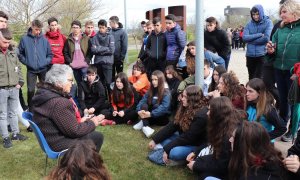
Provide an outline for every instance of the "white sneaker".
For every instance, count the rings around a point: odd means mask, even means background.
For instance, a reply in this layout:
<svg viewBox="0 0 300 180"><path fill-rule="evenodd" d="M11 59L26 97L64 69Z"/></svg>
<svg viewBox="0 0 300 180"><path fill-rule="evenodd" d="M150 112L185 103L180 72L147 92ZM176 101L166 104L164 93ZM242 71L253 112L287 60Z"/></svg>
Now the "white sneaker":
<svg viewBox="0 0 300 180"><path fill-rule="evenodd" d="M154 133L154 129L153 129L148 126L146 126L142 128L143 133L147 136L146 137L150 138L153 133Z"/></svg>
<svg viewBox="0 0 300 180"><path fill-rule="evenodd" d="M134 129L137 130L141 130L143 127L143 122L141 119L138 123L133 126Z"/></svg>

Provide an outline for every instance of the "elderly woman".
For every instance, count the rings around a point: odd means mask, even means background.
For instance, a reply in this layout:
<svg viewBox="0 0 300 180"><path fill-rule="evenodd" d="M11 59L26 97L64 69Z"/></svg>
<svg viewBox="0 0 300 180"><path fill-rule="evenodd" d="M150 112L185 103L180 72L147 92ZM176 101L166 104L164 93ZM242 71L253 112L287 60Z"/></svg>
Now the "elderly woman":
<svg viewBox="0 0 300 180"><path fill-rule="evenodd" d="M52 149L56 151L60 151L68 148L72 145L79 139L91 139L95 143L97 151L99 152L103 141L103 135L99 132L95 131L96 125L97 127L104 118L103 114L99 116L81 118L77 106L69 95L73 81L73 73L71 68L67 65L54 64L51 69L47 73L44 83L39 85L39 89L33 99L33 121L38 125Z"/></svg>
<svg viewBox="0 0 300 180"><path fill-rule="evenodd" d="M279 11L282 21L279 27L273 36L271 41L267 44L267 52L273 59L274 73L277 86L279 92L280 104L280 115L286 122L290 119L289 113L291 109L288 103L288 92L292 83L290 70L295 64L300 62L300 13L300 2L296 0L286 0L280 7ZM281 138L284 141L292 141L292 135L290 130ZM290 123L290 129L293 123Z"/></svg>

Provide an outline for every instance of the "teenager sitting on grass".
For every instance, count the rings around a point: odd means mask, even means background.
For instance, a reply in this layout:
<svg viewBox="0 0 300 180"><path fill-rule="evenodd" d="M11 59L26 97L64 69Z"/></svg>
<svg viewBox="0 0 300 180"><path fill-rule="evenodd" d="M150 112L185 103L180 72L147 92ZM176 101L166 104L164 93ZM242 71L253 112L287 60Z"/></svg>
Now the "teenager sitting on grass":
<svg viewBox="0 0 300 180"><path fill-rule="evenodd" d="M88 141L84 140L78 140L75 144L71 146L59 162L59 165L52 170L50 174L46 179L49 180L82 180L80 179L92 180L96 179L103 180L110 180L111 178L107 169L105 166L101 156L96 150L95 146L89 139Z"/></svg>
<svg viewBox="0 0 300 180"><path fill-rule="evenodd" d="M106 95L105 90L97 74L97 69L94 65L90 65L87 70L87 76L86 80L83 80L78 86L78 97L81 109L83 111L82 115L87 115L91 114L100 115L98 114L108 115L109 113L109 103L108 103Z"/></svg>
<svg viewBox="0 0 300 180"><path fill-rule="evenodd" d="M141 130L142 128L143 133L148 137L149 137L154 133L154 129L150 128L149 126L154 124L162 126L163 126L169 123L168 117L170 114L169 108L170 106L171 96L169 91L165 86L166 83L164 75L161 71L157 70L152 73L151 78L151 87L143 97L141 101L138 104L136 110L141 120L135 125L132 127L136 130Z"/></svg>
<svg viewBox="0 0 300 180"><path fill-rule="evenodd" d="M141 99L145 94L150 87L150 83L147 76L145 67L144 66L142 62L137 61L136 64L133 65L132 76L129 77L129 82L133 84L133 86L135 89L139 94L139 99Z"/></svg>
<svg viewBox="0 0 300 180"><path fill-rule="evenodd" d="M178 104L177 98L176 97L178 96L177 91L179 85L182 79L178 74L177 72L172 65L170 65L166 67L165 72L166 82L167 80L168 86L171 94L172 95L170 96L175 98L172 98L170 108L172 112L172 114L176 112Z"/></svg>
<svg viewBox="0 0 300 180"><path fill-rule="evenodd" d="M207 143L206 134L207 114L206 116L207 111L208 111L203 93L200 87L195 85L191 85L184 90L180 105L178 110L175 116L175 120L171 122L157 133L154 135L148 146L152 150L156 148L159 143L164 148L163 160L166 165L170 164L170 162L175 161L179 163L179 164L187 162L185 160L188 154L196 150L196 147Z"/></svg>
<svg viewBox="0 0 300 180"><path fill-rule="evenodd" d="M207 132L208 142L211 146L213 150L213 153L209 155L199 156L197 158L198 152L193 153L189 154L187 158L188 164L188 168L195 172L199 174L199 179L203 179L208 176L212 176L217 177L222 179L226 179L228 175L228 171L227 170L230 158L230 150L231 152L230 143L228 140L231 137L232 133L242 119L241 117L241 113L236 110L228 97L223 96L216 98L212 99L209 104L208 118L207 127Z"/></svg>
<svg viewBox="0 0 300 180"><path fill-rule="evenodd" d="M219 80L218 89L208 94L210 96L214 97L227 96L232 102L235 108L242 109L240 110L245 110L246 108L246 99L245 101L246 90L244 86L242 85L240 85L239 81L236 75L233 71L230 71L230 72L222 74Z"/></svg>
<svg viewBox="0 0 300 180"><path fill-rule="evenodd" d="M261 123L266 129L269 134L270 138L273 143L275 138L279 137L285 133L287 129L284 121L279 115L277 112L276 108L274 106L274 99L272 95L268 92L264 83L262 79L256 78L254 78L249 81L246 85L247 92L246 96L247 102L247 108L248 120L251 121L255 121Z"/></svg>
<svg viewBox="0 0 300 180"><path fill-rule="evenodd" d="M286 172L282 160L283 160L281 152L277 150L271 142L268 133L264 127L260 123L243 121L245 122L241 123L232 134L229 140L231 144L232 153L228 169L230 179L235 180L246 179L253 180L251 179L262 180L283 180L287 179Z"/></svg>
<svg viewBox="0 0 300 180"><path fill-rule="evenodd" d="M108 119L112 119L116 124L120 124L124 123L131 124L137 120L138 116L136 111L135 111L137 103L138 103L138 94L129 82L126 74L122 72L120 72L116 77L116 78L112 92L111 99L111 104L113 109L112 114L111 114L106 118Z"/></svg>
<svg viewBox="0 0 300 180"><path fill-rule="evenodd" d="M213 71L213 76L211 84L209 86L208 91L209 93L215 90L217 90L217 86L219 82L219 80L222 74L225 73L226 73L226 71L225 67L221 66L216 66Z"/></svg>

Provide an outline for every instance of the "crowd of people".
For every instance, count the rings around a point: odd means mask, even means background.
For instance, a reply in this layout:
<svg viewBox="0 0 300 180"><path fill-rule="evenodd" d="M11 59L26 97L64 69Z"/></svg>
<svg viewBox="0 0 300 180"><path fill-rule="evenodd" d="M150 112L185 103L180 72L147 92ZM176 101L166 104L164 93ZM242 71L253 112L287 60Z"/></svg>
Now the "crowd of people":
<svg viewBox="0 0 300 180"><path fill-rule="evenodd" d="M186 34L176 22L176 15L170 14L165 17L166 30L163 29L161 19L156 17L151 21L141 23L144 33L140 52L129 76L123 72L123 64L127 50L128 38L117 16L110 17L109 22L101 18L98 23L99 32L95 33L93 21L85 22L85 32L81 32L81 22L75 19L71 24L71 34L66 38L58 27L58 19L52 17L48 19L48 29L46 33L42 33L43 24L39 19L33 20L27 33L21 39L17 49L11 45L12 34L7 27L8 16L0 10L0 71L2 75L0 81L0 128L4 148L12 148L12 140L24 141L28 138L21 134L18 125L18 116L22 111L21 104L24 100L19 90L24 84L21 69L21 63L27 67L27 93L28 111L33 112L33 120L40 128L51 148L56 151L69 149L58 165L49 175L48 179L111 179L99 153L104 140L102 133L96 130L96 126L127 124L135 130L143 132L150 139L148 159L156 164L172 166L185 165L202 179L293 179L300 177L300 132L294 144L289 150L286 159L274 146L274 140L282 136L282 141L290 141L295 135L292 130L293 122L293 105L288 104L288 92L294 81L299 92L297 66L300 62L299 52L300 36L300 3L296 0L281 0L279 11L281 22L273 27L272 21L265 15L262 5L252 6L250 13L251 19L243 29L241 38L247 43L246 52L246 65L248 69L249 79L245 86L240 83L236 73L227 69L230 61L232 39L226 31L222 30L217 19L213 17L207 17L204 35L204 82L202 87L195 85L195 67L196 45L194 41L187 43ZM162 127L157 133L153 125ZM20 121L29 129L28 123ZM13 135L9 136L8 125ZM289 128L285 127L290 118Z"/></svg>

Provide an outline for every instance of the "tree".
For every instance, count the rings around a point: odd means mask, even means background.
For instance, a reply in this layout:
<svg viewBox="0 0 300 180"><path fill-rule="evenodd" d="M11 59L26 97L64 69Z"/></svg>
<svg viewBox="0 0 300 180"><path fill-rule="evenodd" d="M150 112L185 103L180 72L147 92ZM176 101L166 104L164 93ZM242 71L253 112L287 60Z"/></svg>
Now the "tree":
<svg viewBox="0 0 300 180"><path fill-rule="evenodd" d="M102 0L0 0L0 7L3 11L8 12L10 23L10 27L16 32L23 33L27 28L30 24L33 19L37 18L44 22L51 16L58 18L59 22L64 30L65 33L69 32L70 22L76 19L83 21L84 20L98 18L103 14L107 13L106 8ZM97 16L93 13L97 12Z"/></svg>

